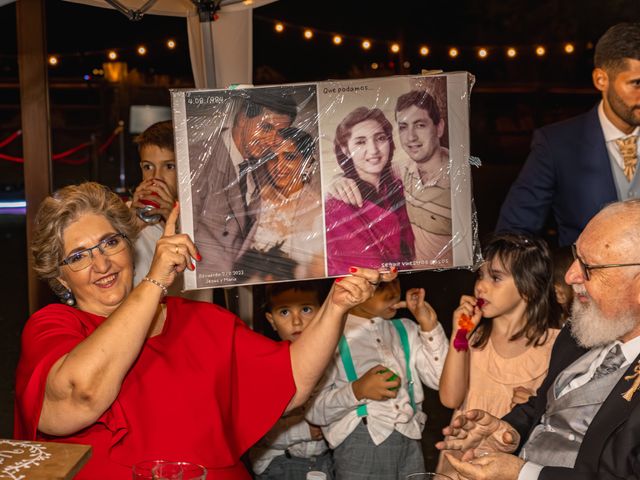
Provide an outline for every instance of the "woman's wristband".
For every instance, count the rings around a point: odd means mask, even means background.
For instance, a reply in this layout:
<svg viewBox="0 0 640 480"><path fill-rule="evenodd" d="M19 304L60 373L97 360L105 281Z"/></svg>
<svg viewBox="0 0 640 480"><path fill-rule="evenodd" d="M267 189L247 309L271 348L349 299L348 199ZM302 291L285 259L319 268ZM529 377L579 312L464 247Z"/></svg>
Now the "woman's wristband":
<svg viewBox="0 0 640 480"><path fill-rule="evenodd" d="M147 281L157 286L162 289L163 293L163 297L168 295L168 291L167 287L154 279L151 278L147 276L146 276L141 280L146 281Z"/></svg>

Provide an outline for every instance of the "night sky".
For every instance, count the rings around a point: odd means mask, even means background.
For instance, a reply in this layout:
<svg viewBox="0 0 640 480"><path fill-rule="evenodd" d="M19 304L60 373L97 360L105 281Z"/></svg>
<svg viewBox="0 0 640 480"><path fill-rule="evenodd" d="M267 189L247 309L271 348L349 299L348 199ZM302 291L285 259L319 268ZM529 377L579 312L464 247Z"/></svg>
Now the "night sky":
<svg viewBox="0 0 640 480"><path fill-rule="evenodd" d="M640 21L640 0L542 0L534 3L529 0L463 0L456 2L437 0L408 0L395 2L327 0L321 2L282 0L254 10L254 63L256 70L256 83L290 82L361 76L418 73L422 68L471 71L486 82L512 82L553 81L561 83L590 82L584 75L591 68L592 45L607 27L620 21ZM49 72L51 78L81 76L100 66L108 48L115 48L129 67L148 73L162 73L189 78L190 70L185 19L146 14L140 22L133 22L117 11L86 6L57 0L47 2L48 51L61 55L61 63ZM0 18L3 26L0 37L1 78L15 78L17 70L15 59L15 4L0 7ZM538 44L545 45L548 52L544 59L535 58L533 47ZM569 40L577 47L573 55L563 54L562 47ZM477 48L481 46L489 47L489 56L482 61L477 58ZM137 44L145 44L150 52L143 58L135 54ZM399 54L389 53L389 43L399 41L403 48ZM506 59L505 50L510 45L519 51L516 59ZM310 42L301 37L305 27L313 28L315 36ZM461 49L458 58L450 59L446 52L451 45ZM343 44L338 48L331 43L333 33L343 34ZM176 39L178 47L173 51L167 50L163 43L170 38ZM422 45L429 45L431 55L422 58L417 52ZM285 23L285 31L279 35L273 30L276 20ZM366 53L359 44L365 38L372 40L372 48ZM377 71L372 70L371 63L379 64Z"/></svg>

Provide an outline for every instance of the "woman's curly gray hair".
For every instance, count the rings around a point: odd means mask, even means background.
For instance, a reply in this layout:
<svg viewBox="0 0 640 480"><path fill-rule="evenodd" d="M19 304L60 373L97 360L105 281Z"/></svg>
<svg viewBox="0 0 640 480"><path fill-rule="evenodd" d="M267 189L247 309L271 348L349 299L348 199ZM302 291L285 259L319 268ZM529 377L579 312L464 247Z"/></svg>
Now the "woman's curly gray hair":
<svg viewBox="0 0 640 480"><path fill-rule="evenodd" d="M64 246L63 235L66 228L85 214L95 214L104 216L117 231L125 234L132 244L135 240L139 231L135 218L125 203L113 192L106 186L93 182L86 182L81 184L68 186L58 190L42 202L36 215L32 242L30 246L33 267L39 278L47 281L57 295L65 289L56 278L60 276L60 264L64 258Z"/></svg>

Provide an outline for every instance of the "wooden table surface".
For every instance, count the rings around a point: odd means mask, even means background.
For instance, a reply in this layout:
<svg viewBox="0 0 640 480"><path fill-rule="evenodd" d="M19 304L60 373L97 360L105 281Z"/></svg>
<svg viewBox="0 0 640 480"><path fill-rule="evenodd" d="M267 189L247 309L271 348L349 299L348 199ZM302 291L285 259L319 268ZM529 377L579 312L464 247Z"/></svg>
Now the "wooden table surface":
<svg viewBox="0 0 640 480"><path fill-rule="evenodd" d="M0 479L23 480L70 480L76 475L91 456L91 447L86 445L46 442L37 442L18 440L0 439Z"/></svg>

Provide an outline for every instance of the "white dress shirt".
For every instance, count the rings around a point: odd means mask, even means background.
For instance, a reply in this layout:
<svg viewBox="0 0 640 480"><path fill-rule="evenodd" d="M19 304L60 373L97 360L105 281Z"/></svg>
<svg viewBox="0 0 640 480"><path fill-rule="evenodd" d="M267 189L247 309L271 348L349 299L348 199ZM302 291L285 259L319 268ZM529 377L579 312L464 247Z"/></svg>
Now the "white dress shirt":
<svg viewBox="0 0 640 480"><path fill-rule="evenodd" d="M361 421L356 412L357 407L363 403L368 406L367 427L373 442L378 446L395 430L411 439L420 439L427 416L422 412L423 390L421 382L437 390L449 344L441 324L429 332L423 332L413 320L401 319L406 330L410 349L410 365L414 387L415 413L411 406L408 389L404 351L400 338L392 322L378 317L368 319L349 314L347 318L344 333L349 346L356 373L360 379L365 373L378 364L385 366L401 377L402 384L396 398L382 401L364 400L358 401L347 378L342 360L337 350L334 355L334 359L327 369L318 394L313 400L307 413L307 419L313 424L320 425L326 440L332 448L339 446Z"/></svg>
<svg viewBox="0 0 640 480"><path fill-rule="evenodd" d="M287 449L292 456L303 458L310 458L321 455L328 450L325 440L312 440L309 425L305 420L303 408L299 408L278 420L274 427L250 451L249 455L254 473L261 474L266 470L274 458L284 454Z"/></svg>
<svg viewBox="0 0 640 480"><path fill-rule="evenodd" d="M601 101L598 107L598 116L603 133L609 158L614 160L617 165L623 170L624 168L624 161L619 148L616 143L616 140L625 138L631 135L640 135L640 127L636 127L630 134L627 134L618 129L607 117L604 112L603 106L603 102Z"/></svg>
<svg viewBox="0 0 640 480"><path fill-rule="evenodd" d="M600 347L601 351L596 361L592 363L588 371L572 380L568 385L563 388L558 397L560 397L577 388L587 383L593 376L596 370L602 363L607 354L615 344L620 344L625 360L619 369L626 369L635 359L640 353L640 336L639 336L625 343L617 341ZM518 480L537 480L541 471L544 466L531 462L526 462L519 473Z"/></svg>

